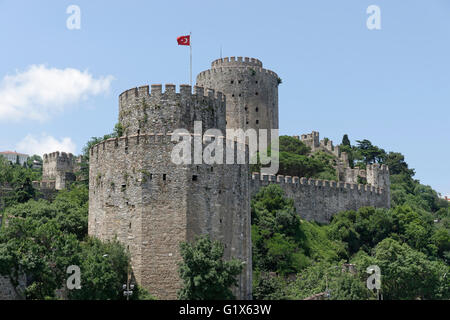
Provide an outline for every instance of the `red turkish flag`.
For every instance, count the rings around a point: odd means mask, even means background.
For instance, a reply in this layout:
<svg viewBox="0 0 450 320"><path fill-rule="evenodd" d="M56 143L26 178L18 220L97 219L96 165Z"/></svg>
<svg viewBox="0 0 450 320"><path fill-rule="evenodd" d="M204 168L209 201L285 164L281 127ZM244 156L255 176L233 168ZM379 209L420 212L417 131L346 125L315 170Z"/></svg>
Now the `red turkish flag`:
<svg viewBox="0 0 450 320"><path fill-rule="evenodd" d="M178 45L181 45L190 46L190 36L181 36L177 38Z"/></svg>

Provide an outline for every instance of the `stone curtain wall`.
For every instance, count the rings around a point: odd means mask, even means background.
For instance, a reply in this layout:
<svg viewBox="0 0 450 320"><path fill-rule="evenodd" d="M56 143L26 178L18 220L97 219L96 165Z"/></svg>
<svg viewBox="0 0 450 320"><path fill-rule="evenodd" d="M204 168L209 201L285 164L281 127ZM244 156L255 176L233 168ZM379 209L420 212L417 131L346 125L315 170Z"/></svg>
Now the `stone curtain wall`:
<svg viewBox="0 0 450 320"><path fill-rule="evenodd" d="M250 187L252 197L259 189L272 183L276 183L280 185L288 197L293 199L298 214L304 219L321 223L329 223L332 216L340 211L349 210L355 210L365 206L372 206L380 208L389 208L390 190L369 185L361 185L339 182L323 180L318 180L286 176L264 176L254 173L251 180Z"/></svg>

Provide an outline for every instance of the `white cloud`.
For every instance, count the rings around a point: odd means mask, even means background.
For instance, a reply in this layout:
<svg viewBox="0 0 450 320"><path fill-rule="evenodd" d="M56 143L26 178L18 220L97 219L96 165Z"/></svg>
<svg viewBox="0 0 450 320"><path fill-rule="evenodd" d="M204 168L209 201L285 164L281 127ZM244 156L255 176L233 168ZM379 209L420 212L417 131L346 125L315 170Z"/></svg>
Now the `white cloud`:
<svg viewBox="0 0 450 320"><path fill-rule="evenodd" d="M57 139L44 133L37 137L31 134L27 135L24 139L17 144L16 149L18 152L25 153L31 155L36 154L42 156L43 154L50 153L57 151L71 153L75 154L76 150L76 146L72 139L68 137L63 138L60 140Z"/></svg>
<svg viewBox="0 0 450 320"><path fill-rule="evenodd" d="M82 71L71 68L62 69L48 68L43 65L32 65L24 72L12 76L8 75L3 78L0 84L0 120L7 121L16 121L26 119L43 121L48 119L53 115L63 111L66 107L92 96L107 92L110 88L111 81L113 80L113 76L100 77L96 79L87 71Z"/></svg>

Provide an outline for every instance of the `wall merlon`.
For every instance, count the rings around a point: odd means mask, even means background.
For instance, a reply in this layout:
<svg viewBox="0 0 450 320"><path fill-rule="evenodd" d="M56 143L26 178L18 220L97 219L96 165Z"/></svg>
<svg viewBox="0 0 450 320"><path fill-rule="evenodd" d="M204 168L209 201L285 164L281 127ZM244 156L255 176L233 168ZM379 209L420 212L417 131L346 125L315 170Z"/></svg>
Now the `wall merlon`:
<svg viewBox="0 0 450 320"><path fill-rule="evenodd" d="M165 90L164 95L170 97L174 97L176 93L176 86L173 84L166 84L165 86Z"/></svg>
<svg viewBox="0 0 450 320"><path fill-rule="evenodd" d="M194 88L195 92L196 95L200 97L203 97L204 95L204 88L199 86L195 86Z"/></svg>
<svg viewBox="0 0 450 320"><path fill-rule="evenodd" d="M138 95L141 96L149 96L150 94L150 92L149 85L143 85L145 86L140 86L138 89Z"/></svg>
<svg viewBox="0 0 450 320"><path fill-rule="evenodd" d="M152 84L151 87L151 95L154 96L158 97L162 95L162 84Z"/></svg>

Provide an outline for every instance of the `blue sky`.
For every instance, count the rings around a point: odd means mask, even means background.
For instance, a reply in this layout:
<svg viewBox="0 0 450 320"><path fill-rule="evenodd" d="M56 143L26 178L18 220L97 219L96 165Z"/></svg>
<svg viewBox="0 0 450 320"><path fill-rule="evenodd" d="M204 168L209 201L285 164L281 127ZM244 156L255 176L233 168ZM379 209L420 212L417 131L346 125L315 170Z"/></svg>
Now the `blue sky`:
<svg viewBox="0 0 450 320"><path fill-rule="evenodd" d="M292 135L316 130L338 143L346 132L352 141L365 138L388 151L402 152L410 166L416 169L418 179L444 194L450 195L450 171L448 167L450 156L450 18L450 0L388 0L233 1L104 1L0 0L0 149L27 152L58 148L78 153L89 138L110 132L118 118L118 96L122 91L139 85L155 83L189 83L188 48L177 46L175 37L193 32L194 75L209 68L211 61L219 57L221 45L225 56L249 56L261 59L265 67L277 72L284 82L279 89L280 125L281 133ZM66 27L67 7L74 4L81 8L81 30L71 30ZM381 30L367 30L368 5L378 5L381 10Z"/></svg>

